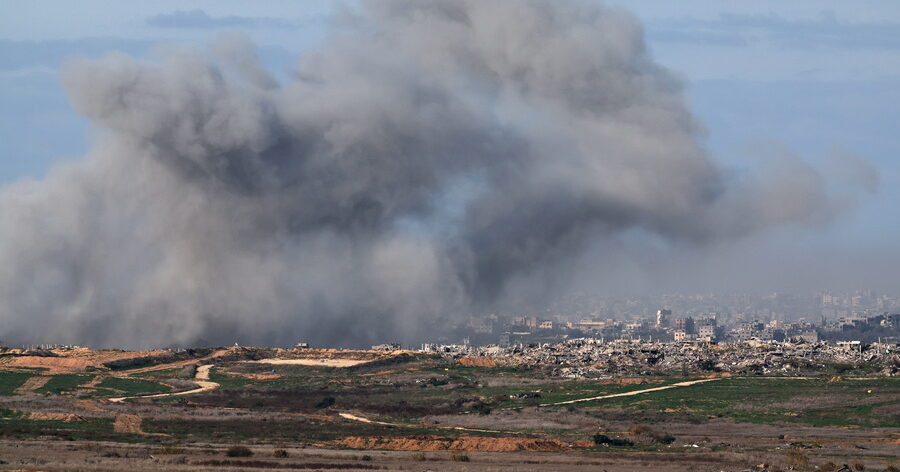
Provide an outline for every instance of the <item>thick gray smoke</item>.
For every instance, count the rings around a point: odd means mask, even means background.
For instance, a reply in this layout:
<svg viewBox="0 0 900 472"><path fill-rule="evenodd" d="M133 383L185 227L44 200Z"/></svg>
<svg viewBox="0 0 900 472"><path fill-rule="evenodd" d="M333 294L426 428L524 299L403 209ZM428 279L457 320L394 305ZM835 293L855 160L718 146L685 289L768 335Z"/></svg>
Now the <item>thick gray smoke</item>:
<svg viewBox="0 0 900 472"><path fill-rule="evenodd" d="M100 59L71 61L62 76L74 107L104 132L84 160L55 168L44 180L14 183L0 190L0 339L136 347L199 342L283 344L305 339L316 344L357 345L425 336L445 318L515 305L523 293L541 293L564 284L563 269L589 245L634 228L667 238L701 243L739 237L770 226L828 218L838 209L819 173L797 160L782 161L769 173L733 175L704 152L702 132L685 106L679 81L651 60L645 49L640 25L625 11L579 2L533 1L400 1L375 1L340 16L323 46L303 56L290 83L277 83L256 61L254 47L239 35L220 38L207 53L176 50L151 63L112 53Z"/></svg>

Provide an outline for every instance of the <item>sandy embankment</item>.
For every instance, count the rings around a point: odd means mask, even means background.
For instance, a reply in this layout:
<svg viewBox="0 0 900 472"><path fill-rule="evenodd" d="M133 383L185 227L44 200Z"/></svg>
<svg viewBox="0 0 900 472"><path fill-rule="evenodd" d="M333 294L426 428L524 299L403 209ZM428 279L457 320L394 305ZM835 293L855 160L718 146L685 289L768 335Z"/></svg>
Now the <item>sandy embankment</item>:
<svg viewBox="0 0 900 472"><path fill-rule="evenodd" d="M278 365L297 365L341 368L354 366L372 362L371 359L364 360L354 359L328 358L287 359L273 358L271 359L265 359L248 362Z"/></svg>
<svg viewBox="0 0 900 472"><path fill-rule="evenodd" d="M453 438L419 436L415 437L386 438L376 437L349 437L336 441L337 445L354 449L369 449L416 451L470 451L493 452L533 451L552 452L567 449L573 445L560 440L541 438L483 437L462 436Z"/></svg>

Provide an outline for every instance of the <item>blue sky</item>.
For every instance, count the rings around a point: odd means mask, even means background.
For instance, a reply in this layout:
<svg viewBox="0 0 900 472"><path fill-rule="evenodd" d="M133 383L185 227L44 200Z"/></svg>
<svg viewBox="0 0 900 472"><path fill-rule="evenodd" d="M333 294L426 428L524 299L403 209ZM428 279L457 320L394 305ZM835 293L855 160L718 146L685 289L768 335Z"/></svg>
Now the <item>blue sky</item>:
<svg viewBox="0 0 900 472"><path fill-rule="evenodd" d="M858 247L890 249L885 257L895 257L900 239L900 138L896 135L900 117L900 1L765 1L743 2L703 1L618 1L607 2L631 10L644 24L649 47L655 59L684 80L690 106L708 131L707 146L716 158L740 169L749 150L761 142L775 142L813 162L821 161L836 146L866 157L878 168L881 179L878 194L863 196L858 211L827 229L802 233L800 246L817 248L817 254L851 254ZM59 65L69 56L97 56L108 50L120 50L135 56L149 56L157 43L175 41L203 46L222 31L240 30L255 38L266 66L283 77L303 51L315 46L325 32L328 16L341 4L324 1L190 1L127 2L108 0L55 1L7 0L0 3L0 184L26 178L40 178L57 162L80 158L88 147L92 132L87 122L72 111L58 80Z"/></svg>

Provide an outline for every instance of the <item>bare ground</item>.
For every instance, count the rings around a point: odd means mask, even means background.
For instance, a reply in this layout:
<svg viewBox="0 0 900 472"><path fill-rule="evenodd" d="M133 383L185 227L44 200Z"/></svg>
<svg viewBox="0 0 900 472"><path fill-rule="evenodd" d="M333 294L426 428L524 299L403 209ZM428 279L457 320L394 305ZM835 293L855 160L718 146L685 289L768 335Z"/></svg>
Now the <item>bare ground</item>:
<svg viewBox="0 0 900 472"><path fill-rule="evenodd" d="M14 393L17 395L25 395L33 392L38 389L42 387L49 381L51 377L47 376L35 376L27 379L22 385L15 389Z"/></svg>

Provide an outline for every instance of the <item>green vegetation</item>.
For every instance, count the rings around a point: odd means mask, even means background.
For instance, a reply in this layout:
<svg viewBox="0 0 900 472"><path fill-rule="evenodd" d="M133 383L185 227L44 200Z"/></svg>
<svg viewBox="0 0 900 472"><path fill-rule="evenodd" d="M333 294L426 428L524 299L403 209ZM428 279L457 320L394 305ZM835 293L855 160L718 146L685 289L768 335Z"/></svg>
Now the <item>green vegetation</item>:
<svg viewBox="0 0 900 472"><path fill-rule="evenodd" d="M67 440L75 440L143 442L156 440L152 437L117 433L113 432L113 420L109 418L87 418L82 421L31 420L21 416L17 418L4 419L0 431L0 438L7 438L11 439L20 438L49 437Z"/></svg>
<svg viewBox="0 0 900 472"><path fill-rule="evenodd" d="M132 369L148 367L162 364L198 358L211 354L214 350L210 348L196 348L174 353L172 352L164 354L129 358L112 361L104 363L104 366L114 371L128 370Z"/></svg>
<svg viewBox="0 0 900 472"><path fill-rule="evenodd" d="M311 443L336 440L349 436L363 436L394 437L412 435L438 434L445 436L458 433L448 431L424 428L398 428L373 424L332 421L309 418L293 418L287 420L207 419L191 418L187 419L145 419L141 426L145 432L163 433L179 440L214 440L218 442L239 442L259 439L264 437L268 441L278 441L302 443Z"/></svg>
<svg viewBox="0 0 900 472"><path fill-rule="evenodd" d="M261 382L241 377L234 376L221 373L218 369L213 369L210 373L210 380L219 384L221 390L236 390L251 385L258 387Z"/></svg>
<svg viewBox="0 0 900 472"><path fill-rule="evenodd" d="M900 389L900 379L885 378L876 380L847 380L831 381L827 379L784 379L759 377L755 378L729 378L684 388L678 388L644 394L634 397L613 398L590 404L595 406L594 410L600 412L604 409L617 408L628 410L646 411L650 410L683 412L700 417L712 416L733 418L738 422L761 423L785 422L807 424L817 426L896 426L896 417L891 415L881 415L874 413L878 408L896 405Z"/></svg>
<svg viewBox="0 0 900 472"><path fill-rule="evenodd" d="M15 410L0 408L0 418L8 419L9 418L17 418L22 416L23 414L22 412Z"/></svg>
<svg viewBox="0 0 900 472"><path fill-rule="evenodd" d="M94 375L74 374L53 375L50 380L42 387L36 390L37 393L48 394L62 394L71 392L80 386L90 382L94 377Z"/></svg>
<svg viewBox="0 0 900 472"><path fill-rule="evenodd" d="M34 374L18 372L0 371L0 395L8 396L9 395L13 395L15 390L19 387L29 378Z"/></svg>
<svg viewBox="0 0 900 472"><path fill-rule="evenodd" d="M598 433L593 436L593 441L595 445L602 446L626 447L630 447L634 445L632 441L625 439L616 438L612 438L606 435Z"/></svg>
<svg viewBox="0 0 900 472"><path fill-rule="evenodd" d="M248 448L244 446L238 446L231 446L226 452L227 457L248 457L253 455L253 452Z"/></svg>
<svg viewBox="0 0 900 472"><path fill-rule="evenodd" d="M218 364L210 379L221 384L220 390L191 397L194 403L241 408L269 408L311 412L325 408L359 411L388 422L417 423L423 416L449 414L493 414L498 411L628 392L664 386L691 379L683 376L647 378L640 384L603 382L590 380L560 380L546 377L541 370L463 366L443 359L410 357L404 363L346 369L309 366L270 366L248 363ZM720 378L711 382L630 396L604 399L549 407L583 410L600 417L616 411L630 412L651 421L677 418L689 421L706 421L708 417L728 417L740 422L761 423L788 422L822 426L841 425L890 426L897 414L884 412L895 405L900 394L900 380L887 378L873 381L752 377L748 378ZM243 377L236 374L270 373L274 369L282 378L259 380Z"/></svg>
<svg viewBox="0 0 900 472"><path fill-rule="evenodd" d="M152 379L163 380L178 377L178 374L181 372L182 368L172 368L170 369L154 370L146 372L136 373L128 375L133 378Z"/></svg>
<svg viewBox="0 0 900 472"><path fill-rule="evenodd" d="M172 390L171 387L155 382L147 380L127 378L108 377L99 384L100 388L117 390L122 392L126 396L151 394L168 392Z"/></svg>

